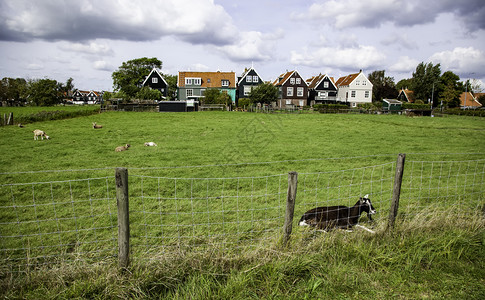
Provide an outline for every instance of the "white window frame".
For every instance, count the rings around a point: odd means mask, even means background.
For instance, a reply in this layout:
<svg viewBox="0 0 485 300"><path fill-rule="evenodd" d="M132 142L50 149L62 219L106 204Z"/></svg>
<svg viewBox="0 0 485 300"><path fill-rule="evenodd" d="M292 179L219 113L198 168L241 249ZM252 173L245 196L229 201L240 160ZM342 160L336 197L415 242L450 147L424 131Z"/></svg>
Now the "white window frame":
<svg viewBox="0 0 485 300"><path fill-rule="evenodd" d="M287 87L287 96L293 96L293 87Z"/></svg>
<svg viewBox="0 0 485 300"><path fill-rule="evenodd" d="M362 85L366 86L367 85L367 81L364 80L362 83Z"/></svg>
<svg viewBox="0 0 485 300"><path fill-rule="evenodd" d="M297 97L303 97L304 95L304 88L302 87L297 87Z"/></svg>
<svg viewBox="0 0 485 300"><path fill-rule="evenodd" d="M359 86L360 84L360 80L357 80L356 82L356 86Z"/></svg>
<svg viewBox="0 0 485 300"><path fill-rule="evenodd" d="M255 75L253 77L253 81L254 83L258 83L259 81L259 77Z"/></svg>
<svg viewBox="0 0 485 300"><path fill-rule="evenodd" d="M330 82L326 81L324 83L324 88L329 88L329 83Z"/></svg>
<svg viewBox="0 0 485 300"><path fill-rule="evenodd" d="M290 84L294 85L295 83L295 78L290 78Z"/></svg>
<svg viewBox="0 0 485 300"><path fill-rule="evenodd" d="M158 83L158 78L157 77L153 77L152 79L152 83L156 83L154 84Z"/></svg>
<svg viewBox="0 0 485 300"><path fill-rule="evenodd" d="M369 91L365 91L365 98L369 98L370 94L370 92Z"/></svg>
<svg viewBox="0 0 485 300"><path fill-rule="evenodd" d="M290 99L286 99L286 105L291 105L292 104L292 100Z"/></svg>
<svg viewBox="0 0 485 300"><path fill-rule="evenodd" d="M249 96L249 95L252 90L252 86L244 86L244 92L243 90L244 96Z"/></svg>
<svg viewBox="0 0 485 300"><path fill-rule="evenodd" d="M225 79L221 80L221 86L224 87L228 87L229 85L229 80L223 80Z"/></svg>
<svg viewBox="0 0 485 300"><path fill-rule="evenodd" d="M187 89L186 92L186 97L192 97L193 95L193 89Z"/></svg>
<svg viewBox="0 0 485 300"><path fill-rule="evenodd" d="M301 78L296 78L296 84L301 84Z"/></svg>
<svg viewBox="0 0 485 300"><path fill-rule="evenodd" d="M247 76L246 78L246 82L251 83L253 82L252 77L253 76Z"/></svg>
<svg viewBox="0 0 485 300"><path fill-rule="evenodd" d="M356 92L357 91L353 90L351 92L351 98L355 98L356 96Z"/></svg>
<svg viewBox="0 0 485 300"><path fill-rule="evenodd" d="M304 100L299 100L299 106L302 107L304 106Z"/></svg>
<svg viewBox="0 0 485 300"><path fill-rule="evenodd" d="M190 78L185 78L185 85L195 85L200 86L201 84L201 78L192 78L188 77Z"/></svg>

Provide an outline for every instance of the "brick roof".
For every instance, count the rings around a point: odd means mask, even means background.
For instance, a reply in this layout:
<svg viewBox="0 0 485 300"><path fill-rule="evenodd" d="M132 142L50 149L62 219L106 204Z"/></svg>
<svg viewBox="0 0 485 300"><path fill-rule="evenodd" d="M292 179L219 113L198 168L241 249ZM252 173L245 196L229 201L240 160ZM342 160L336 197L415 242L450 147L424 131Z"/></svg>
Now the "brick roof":
<svg viewBox="0 0 485 300"><path fill-rule="evenodd" d="M222 80L228 80L229 84L228 88L236 88L236 82L237 80L235 72L194 72L189 71L185 72L179 72L178 81L178 87L185 87L185 78L201 78L201 83L200 87L205 88L221 88L222 86L221 84Z"/></svg>

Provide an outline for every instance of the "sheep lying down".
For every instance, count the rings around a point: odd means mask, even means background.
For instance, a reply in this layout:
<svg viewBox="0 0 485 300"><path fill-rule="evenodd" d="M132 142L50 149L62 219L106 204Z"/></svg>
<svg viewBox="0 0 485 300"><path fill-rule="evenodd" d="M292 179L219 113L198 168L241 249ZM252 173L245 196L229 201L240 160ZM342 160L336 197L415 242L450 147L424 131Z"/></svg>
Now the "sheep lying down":
<svg viewBox="0 0 485 300"><path fill-rule="evenodd" d="M370 220L372 220L372 215L376 213L376 211L371 202L368 195L360 198L355 205L351 207L343 206L331 206L314 208L304 213L299 222L299 226L309 226L316 227L317 229L326 231L334 228L349 229L355 226L373 233L375 232L365 227L358 224L360 216L364 212L366 212Z"/></svg>

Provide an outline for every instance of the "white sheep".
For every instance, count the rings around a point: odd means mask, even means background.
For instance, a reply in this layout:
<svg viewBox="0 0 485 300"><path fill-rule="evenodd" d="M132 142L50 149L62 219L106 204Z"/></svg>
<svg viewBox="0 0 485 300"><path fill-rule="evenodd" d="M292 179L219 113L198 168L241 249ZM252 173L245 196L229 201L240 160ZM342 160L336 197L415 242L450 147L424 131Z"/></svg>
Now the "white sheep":
<svg viewBox="0 0 485 300"><path fill-rule="evenodd" d="M38 140L38 139L40 135L42 141L44 138L45 137L48 141L50 138L44 131L37 129L31 132L35 133L34 134L34 140Z"/></svg>
<svg viewBox="0 0 485 300"><path fill-rule="evenodd" d="M93 122L93 129L99 129L104 127L101 125L97 125L96 122Z"/></svg>
<svg viewBox="0 0 485 300"><path fill-rule="evenodd" d="M115 152L119 152L127 150L131 145L129 144L124 145L126 146L119 146L115 148Z"/></svg>
<svg viewBox="0 0 485 300"><path fill-rule="evenodd" d="M157 144L153 142L146 142L145 141L144 146L157 146Z"/></svg>

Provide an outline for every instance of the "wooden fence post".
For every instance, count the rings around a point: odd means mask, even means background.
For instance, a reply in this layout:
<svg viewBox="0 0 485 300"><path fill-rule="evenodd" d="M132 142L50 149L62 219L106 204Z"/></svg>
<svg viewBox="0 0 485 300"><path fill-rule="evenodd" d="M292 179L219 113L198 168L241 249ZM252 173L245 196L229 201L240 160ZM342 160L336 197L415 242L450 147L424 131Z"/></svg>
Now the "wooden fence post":
<svg viewBox="0 0 485 300"><path fill-rule="evenodd" d="M287 201L285 218L284 229L284 245L288 244L292 230L292 225L294 212L295 202L297 190L297 181L298 173L293 171L294 172L289 172L288 177L288 184Z"/></svg>
<svg viewBox="0 0 485 300"><path fill-rule="evenodd" d="M399 153L396 164L396 170L394 183L393 190L392 201L389 216L388 230L393 228L398 212L399 201L400 197L402 181L404 169L405 158L405 154Z"/></svg>
<svg viewBox="0 0 485 300"><path fill-rule="evenodd" d="M13 116L13 112L11 112L10 114L9 112L8 122L7 120L7 125L13 125L14 123Z"/></svg>
<svg viewBox="0 0 485 300"><path fill-rule="evenodd" d="M130 236L129 223L129 209L128 186L128 170L125 168L116 168L115 174L116 182L116 191L118 214L118 253L119 265L122 269L128 267L129 263L129 240Z"/></svg>

